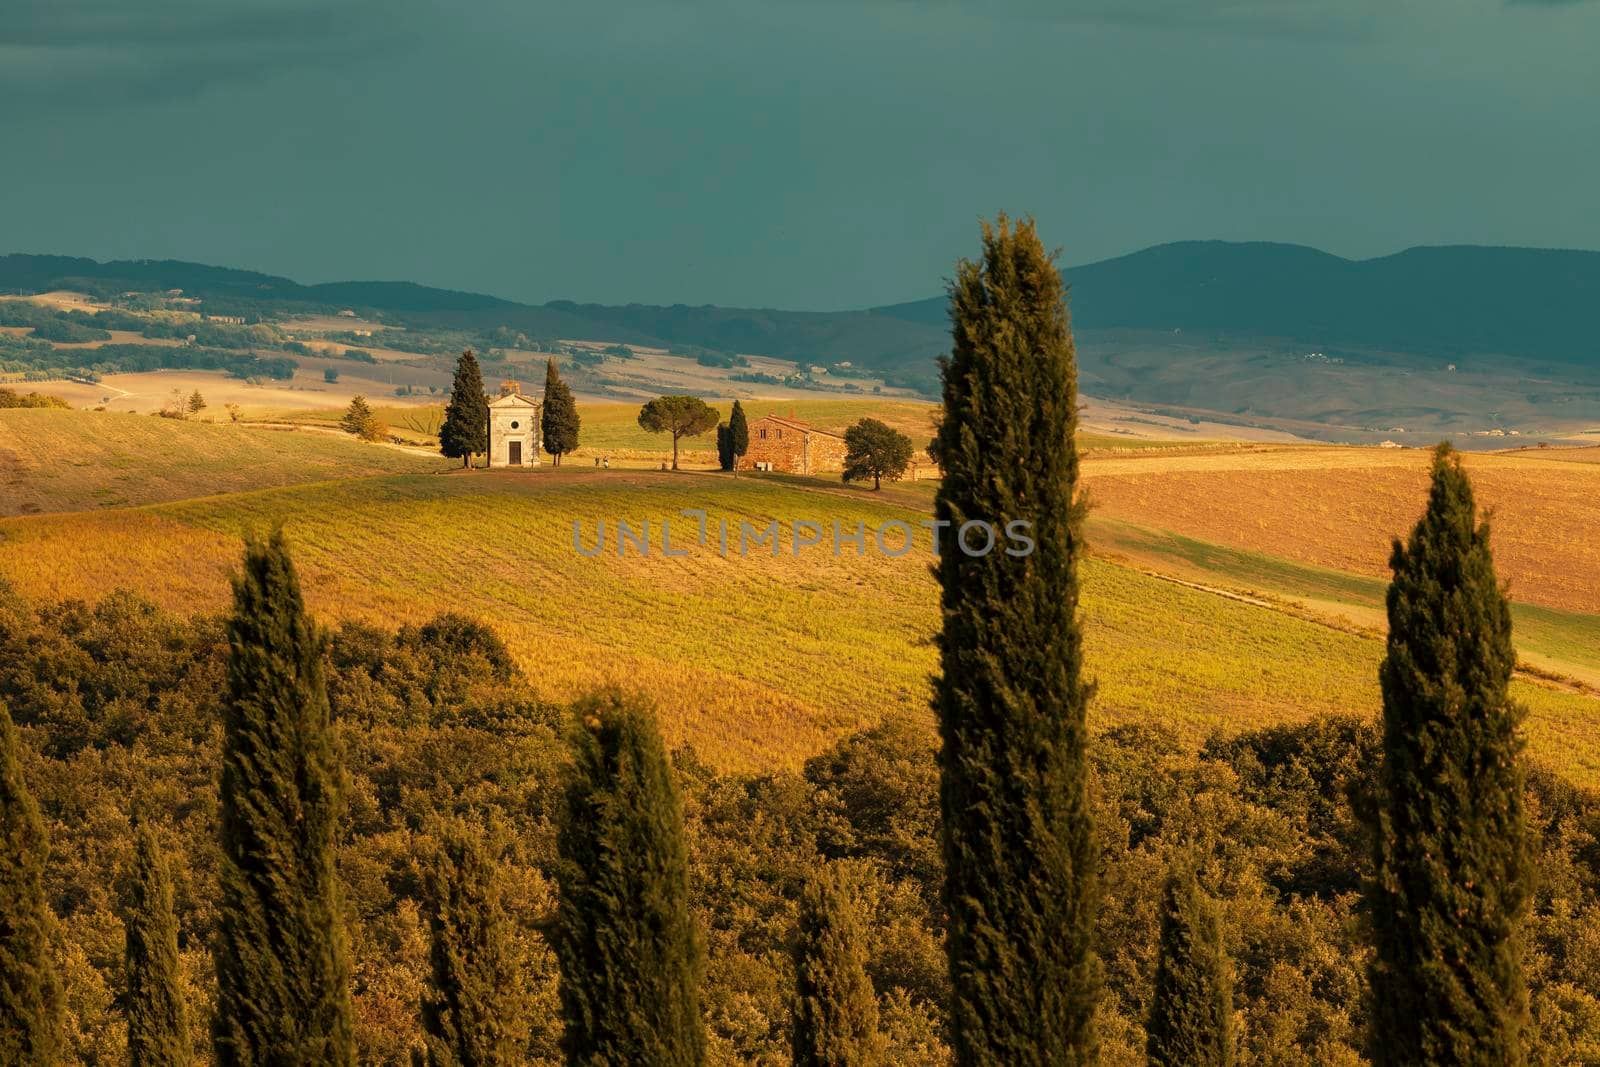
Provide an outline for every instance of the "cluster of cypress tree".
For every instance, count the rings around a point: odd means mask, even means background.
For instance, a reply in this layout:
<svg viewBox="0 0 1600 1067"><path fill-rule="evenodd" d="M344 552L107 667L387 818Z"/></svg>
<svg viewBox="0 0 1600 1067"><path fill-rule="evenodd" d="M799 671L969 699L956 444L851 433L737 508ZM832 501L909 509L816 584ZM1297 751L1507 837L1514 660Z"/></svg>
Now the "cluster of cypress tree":
<svg viewBox="0 0 1600 1067"><path fill-rule="evenodd" d="M942 555L938 566L944 615L936 706L942 735L941 792L955 1048L960 1063L1072 1064L1095 1060L1094 863L1085 792L1082 642L1077 613L1083 508L1078 488L1076 368L1060 278L1030 222L1012 226L1004 216L984 228L982 260L961 263L951 290L952 352L943 369L945 416L930 450L945 469L936 515L956 528L969 519L1031 522L1038 549L1029 557ZM1527 1006L1519 928L1532 892L1517 729L1521 714L1507 690L1515 660L1509 612L1460 461L1445 444L1436 455L1427 511L1407 543L1394 545L1387 654L1383 665L1384 749L1371 899L1377 952L1372 971L1374 1059L1381 1064L1522 1063ZM1167 887L1149 1052L1152 1063L1229 1063L1234 1055L1226 962L1214 914L1189 869L1178 869Z"/></svg>
<svg viewBox="0 0 1600 1067"><path fill-rule="evenodd" d="M944 369L944 417L932 450L946 470L935 510L945 524L1029 522L1033 553L941 554L940 790L954 1051L961 1064L1088 1064L1096 1061L1095 844L1088 816L1083 648L1078 606L1084 511L1078 485L1076 364L1061 279L1033 226L1001 219L984 227L982 257L961 263L950 293L954 346ZM1384 732L1372 883L1372 1056L1380 1065L1523 1064L1528 1017L1520 928L1531 898L1533 860L1523 797L1510 613L1460 458L1445 444L1435 454L1427 510L1406 542L1394 542L1382 687ZM325 638L308 616L282 534L248 544L230 622L221 794L222 895L217 943L216 1061L222 1065L352 1064L349 975L334 854L342 772L324 678ZM699 1001L705 956L691 915L681 801L650 707L607 692L576 705L572 764L558 827L560 901L551 939L560 965L565 1054L572 1064L700 1065L708 1052ZM430 984L420 1006L429 1065L508 1064L521 1060L526 1037L514 938L501 902L494 857L481 832L451 823L424 879L432 944ZM0 704L0 1064L60 1061L62 1001L42 875L47 849L40 815L22 780L16 729ZM793 1055L797 1064L877 1064L884 1055L859 914L841 867L828 866L803 890L795 949ZM1176 862L1163 892L1160 945L1146 1050L1151 1064L1230 1065L1236 1053L1228 962L1216 910L1188 859ZM192 1062L169 874L154 828L139 821L126 922L128 1053L134 1065ZM749 444L741 406L718 432L726 463ZM463 412L483 388L470 350L456 373ZM546 397L566 390L549 364Z"/></svg>
<svg viewBox="0 0 1600 1067"><path fill-rule="evenodd" d="M334 854L341 771L324 676L325 638L306 613L296 573L281 532L247 545L243 573L234 583L221 784L221 908L216 948L217 1010L211 1026L216 1062L223 1065L353 1064L349 972ZM688 867L680 801L651 710L609 693L579 704L574 765L559 834L562 896L554 943L563 974L561 992L569 1063L699 1065L707 1053L699 1000L705 960L689 907ZM513 934L502 904L495 861L481 834L453 822L424 878L431 938L431 976L420 1010L426 1042L420 1059L432 1067L516 1064L525 1059L526 1013ZM15 729L0 705L0 1063L50 1067L60 1059L62 1001L51 949L52 919L42 886L46 846L41 818L21 778ZM129 1059L133 1065L192 1063L169 868L152 826L138 820L134 864L125 919ZM859 938L847 919L825 918L840 931L859 972Z"/></svg>
<svg viewBox="0 0 1600 1067"><path fill-rule="evenodd" d="M547 372L544 392L541 428L544 450L552 455L554 464L559 466L561 456L577 449L579 442L580 419L572 392L559 375L554 360L547 360Z"/></svg>

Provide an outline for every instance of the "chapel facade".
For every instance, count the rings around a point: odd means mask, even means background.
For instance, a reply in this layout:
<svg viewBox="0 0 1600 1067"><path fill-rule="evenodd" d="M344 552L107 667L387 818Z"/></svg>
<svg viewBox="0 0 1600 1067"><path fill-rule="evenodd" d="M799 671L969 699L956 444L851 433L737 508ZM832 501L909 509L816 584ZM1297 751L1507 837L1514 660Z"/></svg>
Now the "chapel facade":
<svg viewBox="0 0 1600 1067"><path fill-rule="evenodd" d="M488 467L531 467L540 465L540 401L521 393L520 383L508 380L502 383L499 396L489 402L489 443L487 461Z"/></svg>

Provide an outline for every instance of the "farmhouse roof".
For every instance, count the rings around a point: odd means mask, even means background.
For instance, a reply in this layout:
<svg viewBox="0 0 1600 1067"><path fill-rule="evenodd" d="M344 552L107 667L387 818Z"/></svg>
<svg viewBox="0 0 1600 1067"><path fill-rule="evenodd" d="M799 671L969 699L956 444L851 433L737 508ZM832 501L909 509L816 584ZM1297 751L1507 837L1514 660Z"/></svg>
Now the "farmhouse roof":
<svg viewBox="0 0 1600 1067"><path fill-rule="evenodd" d="M842 435L819 429L808 423L796 419L779 416L770 413L756 421L762 421L775 423L781 426L795 429L805 433L813 433L842 439Z"/></svg>

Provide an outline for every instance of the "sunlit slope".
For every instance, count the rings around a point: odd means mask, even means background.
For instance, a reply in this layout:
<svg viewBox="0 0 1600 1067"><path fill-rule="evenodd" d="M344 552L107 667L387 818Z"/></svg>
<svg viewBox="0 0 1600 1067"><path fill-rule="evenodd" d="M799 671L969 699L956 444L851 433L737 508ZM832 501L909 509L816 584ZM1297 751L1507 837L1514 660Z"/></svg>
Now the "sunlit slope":
<svg viewBox="0 0 1600 1067"><path fill-rule="evenodd" d="M774 399L745 397L741 403L751 421L767 414L798 418L826 431L839 432L863 418L876 418L910 436L919 452L932 437L936 405L923 401L876 397L866 398ZM647 431L638 426L639 402L578 401L581 428L576 460L591 462L596 456L649 462L650 467L671 456L671 437ZM436 432L444 411L443 402L434 405L374 406L375 413L398 434L419 440ZM680 464L711 468L716 467L715 434L711 432L680 440ZM270 418L299 424L332 426L343 414L334 409L272 412ZM711 398L706 401L726 419L731 415L732 400ZM523 390L536 395L544 388L542 374L537 381L522 381ZM492 391L498 380L491 375L486 379Z"/></svg>
<svg viewBox="0 0 1600 1067"><path fill-rule="evenodd" d="M83 510L150 503L329 479L445 469L451 462L330 433L296 432L221 423L173 420L127 414L41 409L0 410L0 515Z"/></svg>
<svg viewBox="0 0 1600 1067"><path fill-rule="evenodd" d="M109 513L33 517L0 521L0 575L29 597L95 597L122 585L177 609L222 609L242 532L283 523L297 551L311 605L324 620L364 619L389 625L453 608L484 617L506 637L541 693L561 699L605 682L647 690L659 700L670 739L691 741L708 758L726 767L792 766L846 730L892 714L927 715L937 607L925 543L901 559L818 546L775 558L764 548L740 559L692 543L693 522L678 511L697 507L733 523L801 520L876 527L888 520L916 522L921 513L872 495L828 492L758 478L580 471L387 478L268 491ZM1092 672L1100 681L1091 716L1098 725L1132 721L1169 723L1191 738L1332 712L1376 713L1379 640L1099 561L1088 563L1084 604ZM1518 683L1533 712L1529 731L1532 754L1579 780L1600 783L1600 701L1560 688ZM651 522L657 540L648 559L614 552L584 559L571 545L576 519L590 548L598 521ZM660 556L658 523L669 518L684 559Z"/></svg>
<svg viewBox="0 0 1600 1067"><path fill-rule="evenodd" d="M1155 530L1166 530L1200 541L1385 580L1392 537L1410 532L1425 504L1431 453L1425 450L1290 447L1201 455L1150 454L1085 460L1083 470L1095 515ZM1516 453L1467 455L1466 463L1479 505L1489 514L1497 569L1516 600L1571 612L1600 615L1600 469L1600 464L1551 458L1532 450Z"/></svg>
<svg viewBox="0 0 1600 1067"><path fill-rule="evenodd" d="M1387 583L1382 579L1303 564L1257 552L1209 543L1167 531L1150 530L1101 516L1091 520L1090 531L1095 551L1114 560L1204 586L1304 608L1314 614L1380 633L1386 625L1385 599ZM1600 616L1512 601L1514 635L1520 662L1533 670L1554 673L1600 691Z"/></svg>

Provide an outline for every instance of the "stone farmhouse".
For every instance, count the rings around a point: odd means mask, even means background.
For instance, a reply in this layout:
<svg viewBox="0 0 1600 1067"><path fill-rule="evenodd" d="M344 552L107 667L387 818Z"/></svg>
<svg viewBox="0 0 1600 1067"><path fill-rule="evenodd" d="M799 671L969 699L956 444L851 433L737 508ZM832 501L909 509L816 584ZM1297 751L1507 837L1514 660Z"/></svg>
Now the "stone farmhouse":
<svg viewBox="0 0 1600 1067"><path fill-rule="evenodd" d="M821 430L795 419L769 414L749 422L749 448L738 464L740 470L766 470L809 475L842 472L846 449L845 439L840 435Z"/></svg>
<svg viewBox="0 0 1600 1067"><path fill-rule="evenodd" d="M522 393L520 383L506 380L501 386L499 396L489 402L489 443L487 461L489 467L530 467L539 465L541 436L539 425L542 402Z"/></svg>

